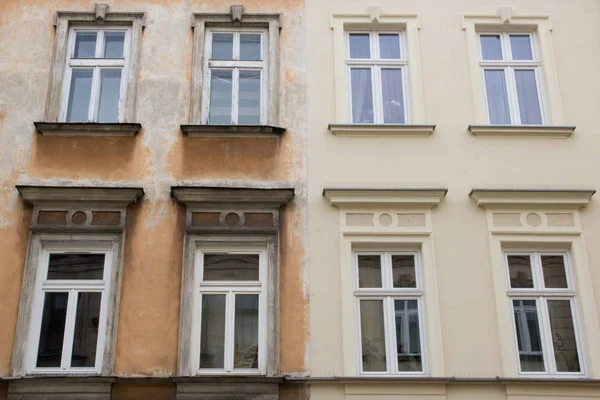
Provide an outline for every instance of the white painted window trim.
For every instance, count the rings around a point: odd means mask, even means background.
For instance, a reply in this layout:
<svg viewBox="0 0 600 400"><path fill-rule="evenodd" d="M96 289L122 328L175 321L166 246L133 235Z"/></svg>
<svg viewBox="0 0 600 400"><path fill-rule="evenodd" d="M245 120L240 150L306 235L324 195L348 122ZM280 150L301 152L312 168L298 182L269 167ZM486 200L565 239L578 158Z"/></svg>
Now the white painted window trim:
<svg viewBox="0 0 600 400"><path fill-rule="evenodd" d="M127 91L127 77L129 73L129 67L131 55L131 44L132 28L127 26L117 27L112 26L108 27L104 26L75 26L69 28L68 49L65 64L65 72L61 94L60 121L66 121L70 92L72 69L81 68L94 68L90 98L90 103L87 122L97 122L99 104L100 88L100 68L121 69L120 91L119 95L118 114L117 120L112 122L125 122L125 106ZM82 31L93 32L97 32L97 39L94 59L78 59L74 58L75 45L75 39L76 33ZM125 34L122 59L112 59L100 58L103 51L105 32L123 31Z"/></svg>
<svg viewBox="0 0 600 400"><path fill-rule="evenodd" d="M229 28L207 28L205 35L206 42L204 48L203 79L205 83L202 90L202 124L209 124L210 101L211 87L211 71L214 69L220 69L233 70L232 77L232 125L238 125L239 97L239 73L240 69L249 70L257 70L261 71L260 98L260 120L259 125L266 125L268 120L268 111L269 97L268 82L269 72L268 53L269 55L268 29L244 28L233 29ZM261 61L239 61L240 41L240 33L257 33L261 35ZM211 60L213 32L231 33L234 35L233 48L233 55L234 60Z"/></svg>
<svg viewBox="0 0 600 400"><path fill-rule="evenodd" d="M381 72L381 68L392 69L400 69L401 73L403 108L405 122L399 124L410 124L410 118L408 97L409 89L407 81L408 67L408 62L406 58L406 43L405 34L402 30L390 31L383 30L374 31L348 30L346 33L346 57L345 61L348 80L348 102L350 121L353 121L352 108L351 69L356 68L369 68L371 72L372 91L374 118L374 124L384 124L382 79ZM400 59L380 59L379 34L395 34L399 35L400 47ZM367 59L352 59L350 56L350 34L369 34L369 40L371 58Z"/></svg>
<svg viewBox="0 0 600 400"><path fill-rule="evenodd" d="M393 375L420 376L427 375L427 353L426 340L427 334L424 322L426 320L422 282L422 271L420 253L413 251L401 251L391 250L389 251L354 251L353 256L354 275L355 285L357 333L357 363L360 375L369 376L386 376ZM369 372L363 370L362 359L362 337L360 315L360 300L383 300L384 327L386 346L386 371ZM395 313L394 300L416 300L418 307L419 336L421 352L422 371L399 371L397 363L397 340L395 326ZM416 288L392 288L391 261L391 255L414 255L415 262ZM358 255L381 255L382 288L359 288L358 283L359 276L358 267Z"/></svg>
<svg viewBox="0 0 600 400"><path fill-rule="evenodd" d="M196 246L194 257L194 287L192 313L192 331L191 356L192 370L195 375L265 375L267 371L268 321L268 256L266 247L260 244L244 245L234 243L228 244L204 244ZM237 294L259 294L259 330L258 369L233 369L233 342L234 334L233 327L235 311L233 298ZM201 334L201 298L203 293L213 293L226 294L225 352L224 369L205 369L199 368L200 362ZM204 252L214 252L236 254L259 254L259 281L255 282L216 281L214 282L202 282L203 268L203 256Z"/></svg>
<svg viewBox="0 0 600 400"><path fill-rule="evenodd" d="M569 253L564 251L514 251L504 250L504 259L507 283L507 295L511 311L514 310L513 300L535 300L537 311L545 370L544 372L530 372L521 370L518 347L515 348L516 360L519 374L523 376L537 377L546 375L572 377L586 376L583 353L577 302L577 295ZM577 351L581 372L557 372L556 367L550 323L547 305L547 300L566 300L570 301ZM515 289L510 287L510 277L508 263L509 255L529 255L534 285L534 289ZM563 256L568 287L564 289L545 289L541 259L543 255ZM515 323L513 318L512 324L515 343L517 343L517 332Z"/></svg>

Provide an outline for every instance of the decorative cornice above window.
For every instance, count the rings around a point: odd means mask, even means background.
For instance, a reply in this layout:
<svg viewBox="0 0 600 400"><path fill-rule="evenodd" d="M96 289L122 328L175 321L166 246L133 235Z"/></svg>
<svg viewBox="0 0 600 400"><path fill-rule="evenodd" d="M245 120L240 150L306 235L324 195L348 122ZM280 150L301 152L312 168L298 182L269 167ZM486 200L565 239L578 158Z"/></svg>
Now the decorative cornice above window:
<svg viewBox="0 0 600 400"><path fill-rule="evenodd" d="M324 197L329 200L330 204L336 206L358 206L367 205L372 206L379 205L392 206L396 205L401 206L414 205L426 207L433 207L440 203L447 193L447 188L406 188L398 189L376 188L365 189L347 188L324 188L323 193Z"/></svg>
<svg viewBox="0 0 600 400"><path fill-rule="evenodd" d="M575 131L575 126L544 126L522 125L470 125L468 129L475 136L504 137L522 137L529 138L533 137L538 138L568 138Z"/></svg>
<svg viewBox="0 0 600 400"><path fill-rule="evenodd" d="M226 187L222 188L216 187L193 187L179 186L171 188L172 195L180 202L189 206L210 205L217 205L221 206L226 205L259 206L267 208L278 208L290 200L294 195L294 188L248 188L238 187L232 188Z"/></svg>
<svg viewBox="0 0 600 400"><path fill-rule="evenodd" d="M397 124L329 124L328 129L337 136L348 137L368 137L372 138L377 137L428 137L434 132L435 125L398 124Z"/></svg>
<svg viewBox="0 0 600 400"><path fill-rule="evenodd" d="M475 201L478 206L489 207L530 206L543 206L545 205L560 208L564 207L579 208L586 206L591 201L591 197L595 194L596 190L590 189L578 189L574 190L562 189L473 189L469 196Z"/></svg>
<svg viewBox="0 0 600 400"><path fill-rule="evenodd" d="M137 202L143 195L145 191L141 188L107 187L69 187L47 186L35 186L17 185L17 189L25 201L35 206L43 204L58 203L84 203L107 204L126 206Z"/></svg>

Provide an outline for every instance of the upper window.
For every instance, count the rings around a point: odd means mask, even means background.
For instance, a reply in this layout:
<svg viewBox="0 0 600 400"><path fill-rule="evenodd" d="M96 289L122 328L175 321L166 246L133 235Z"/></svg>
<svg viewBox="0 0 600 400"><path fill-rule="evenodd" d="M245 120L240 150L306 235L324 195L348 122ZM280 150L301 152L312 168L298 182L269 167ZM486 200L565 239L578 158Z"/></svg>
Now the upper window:
<svg viewBox="0 0 600 400"><path fill-rule="evenodd" d="M583 370L576 318L575 292L571 276L567 255L563 253L510 253L505 254L509 283L508 295L513 309L514 325L518 347L519 369L522 374L581 374Z"/></svg>
<svg viewBox="0 0 600 400"><path fill-rule="evenodd" d="M417 253L391 252L355 252L356 280L356 294L360 326L360 373L365 374L386 374L423 373L425 369L422 351L422 320L423 294Z"/></svg>
<svg viewBox="0 0 600 400"><path fill-rule="evenodd" d="M267 123L267 109L268 103L267 94L268 64L266 55L268 47L267 41L268 37L266 29L228 30L215 29L207 29L205 50L204 67L203 122L208 124L237 125L262 125Z"/></svg>
<svg viewBox="0 0 600 400"><path fill-rule="evenodd" d="M482 69L487 108L488 120L489 124L508 125L540 125L545 124L540 85L540 70L541 62L537 53L533 34L529 33L479 33L480 63Z"/></svg>
<svg viewBox="0 0 600 400"><path fill-rule="evenodd" d="M348 32L347 37L347 52L346 65L348 70L351 105L351 122L361 124L365 123L386 124L407 124L406 93L406 77L407 61L404 40L404 35L400 32Z"/></svg>

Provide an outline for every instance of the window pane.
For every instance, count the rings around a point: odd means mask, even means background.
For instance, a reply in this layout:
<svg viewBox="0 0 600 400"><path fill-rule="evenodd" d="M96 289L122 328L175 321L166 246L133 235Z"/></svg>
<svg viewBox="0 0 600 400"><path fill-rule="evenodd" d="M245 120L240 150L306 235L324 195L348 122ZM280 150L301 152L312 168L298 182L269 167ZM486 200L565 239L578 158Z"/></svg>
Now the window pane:
<svg viewBox="0 0 600 400"><path fill-rule="evenodd" d="M398 34L380 34L379 37L380 59L400 59L400 40Z"/></svg>
<svg viewBox="0 0 600 400"><path fill-rule="evenodd" d="M502 70L485 70L484 72L489 116L491 124L509 124L511 123L508 105L507 92L504 71Z"/></svg>
<svg viewBox="0 0 600 400"><path fill-rule="evenodd" d="M118 122L118 117L120 92L121 82L121 69L102 69L101 72L100 91L98 115L98 122Z"/></svg>
<svg viewBox="0 0 600 400"><path fill-rule="evenodd" d="M71 79L68 106L66 120L68 122L88 122L88 117L89 107L93 73L93 69L73 69Z"/></svg>
<svg viewBox="0 0 600 400"><path fill-rule="evenodd" d="M392 255L392 263L393 285L394 288L417 288L415 265L415 257L412 255Z"/></svg>
<svg viewBox="0 0 600 400"><path fill-rule="evenodd" d="M510 35L510 38L512 57L513 60L533 60L531 44L530 35Z"/></svg>
<svg viewBox="0 0 600 400"><path fill-rule="evenodd" d="M381 263L381 257L378 255L358 255L359 288L382 288Z"/></svg>
<svg viewBox="0 0 600 400"><path fill-rule="evenodd" d="M556 364L557 372L581 372L578 355L570 300L548 300L548 307L551 329L552 339Z"/></svg>
<svg viewBox="0 0 600 400"><path fill-rule="evenodd" d="M395 316L395 321L397 348L398 371L421 371L422 367L419 326L419 320L417 300L394 300Z"/></svg>
<svg viewBox="0 0 600 400"><path fill-rule="evenodd" d="M95 367L101 302L102 293L88 293L80 292L78 295L74 334L71 363L71 367Z"/></svg>
<svg viewBox="0 0 600 400"><path fill-rule="evenodd" d="M232 70L211 70L210 106L209 115L209 123L214 124L231 124L232 98Z"/></svg>
<svg viewBox="0 0 600 400"><path fill-rule="evenodd" d="M541 260L544 278L544 284L546 288L568 288L568 287L565 269L564 257L561 255L556 256L542 255Z"/></svg>
<svg viewBox="0 0 600 400"><path fill-rule="evenodd" d="M526 255L511 255L507 256L510 279L510 288L532 288L534 287L530 256Z"/></svg>
<svg viewBox="0 0 600 400"><path fill-rule="evenodd" d="M202 294L201 338L200 355L200 368L224 368L224 352L225 330L225 318L226 294Z"/></svg>
<svg viewBox="0 0 600 400"><path fill-rule="evenodd" d="M238 120L238 124L246 125L259 124L260 120L261 73L261 71L253 70L240 70L239 75L239 97Z"/></svg>
<svg viewBox="0 0 600 400"><path fill-rule="evenodd" d="M350 58L355 59L370 59L370 39L369 34L350 34Z"/></svg>
<svg viewBox="0 0 600 400"><path fill-rule="evenodd" d="M124 43L125 37L125 32L105 32L104 58L123 58Z"/></svg>
<svg viewBox="0 0 600 400"><path fill-rule="evenodd" d="M52 280L58 279L63 280L103 280L104 268L105 254L78 254L70 253L68 254L50 254L47 279Z"/></svg>
<svg viewBox="0 0 600 400"><path fill-rule="evenodd" d="M482 60L502 60L502 54L500 36L498 35L481 35L480 37L482 56Z"/></svg>
<svg viewBox="0 0 600 400"><path fill-rule="evenodd" d="M545 369L541 341L538 319L538 314L535 300L514 300L513 304L519 355L521 370L524 372L543 372Z"/></svg>
<svg viewBox="0 0 600 400"><path fill-rule="evenodd" d="M363 371L367 372L382 371L387 371L386 360L386 347L384 326L383 305L383 300L360 300L360 306L361 328L361 338Z"/></svg>
<svg viewBox="0 0 600 400"><path fill-rule="evenodd" d="M254 369L258 368L258 354L259 314L259 296L256 294L246 294L242 295L238 294L235 297L235 311L234 352L234 368L249 369Z"/></svg>
<svg viewBox="0 0 600 400"><path fill-rule="evenodd" d="M372 90L371 69L367 68L351 68L351 75L352 107L352 116L353 123L373 123L373 99Z"/></svg>
<svg viewBox="0 0 600 400"><path fill-rule="evenodd" d="M240 60L261 60L261 34L240 34Z"/></svg>
<svg viewBox="0 0 600 400"><path fill-rule="evenodd" d="M233 33L212 33L212 55L211 59L218 60L233 60Z"/></svg>
<svg viewBox="0 0 600 400"><path fill-rule="evenodd" d="M515 76L521 121L522 124L541 124L541 114L536 79L534 70L515 70Z"/></svg>
<svg viewBox="0 0 600 400"><path fill-rule="evenodd" d="M97 32L76 32L75 39L74 58L95 58L96 41L97 37Z"/></svg>
<svg viewBox="0 0 600 400"><path fill-rule="evenodd" d="M204 262L203 281L259 281L259 254L214 254L204 253Z"/></svg>
<svg viewBox="0 0 600 400"><path fill-rule="evenodd" d="M60 367L62 354L68 297L68 293L45 293L39 343L36 366L39 367Z"/></svg>
<svg viewBox="0 0 600 400"><path fill-rule="evenodd" d="M402 69L381 69L383 105L384 123L405 123L402 76Z"/></svg>

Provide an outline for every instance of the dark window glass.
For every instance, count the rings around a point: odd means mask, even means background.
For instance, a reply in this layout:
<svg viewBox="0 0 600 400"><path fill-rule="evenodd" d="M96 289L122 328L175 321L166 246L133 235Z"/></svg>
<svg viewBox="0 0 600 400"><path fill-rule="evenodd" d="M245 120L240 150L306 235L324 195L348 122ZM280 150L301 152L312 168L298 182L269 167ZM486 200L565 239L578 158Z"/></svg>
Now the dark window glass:
<svg viewBox="0 0 600 400"><path fill-rule="evenodd" d="M62 354L68 298L68 293L60 292L53 292L45 294L37 358L36 367L60 367Z"/></svg>
<svg viewBox="0 0 600 400"><path fill-rule="evenodd" d="M79 292L78 297L73 344L71 362L71 367L95 367L99 324L101 301L101 293L93 293Z"/></svg>
<svg viewBox="0 0 600 400"><path fill-rule="evenodd" d="M247 369L254 369L258 368L258 351L259 345L258 341L259 327L259 296L256 294L235 294L235 318L234 341L234 368Z"/></svg>
<svg viewBox="0 0 600 400"><path fill-rule="evenodd" d="M200 368L224 368L224 353L225 331L226 299L226 294L202 294L201 338L200 355Z"/></svg>
<svg viewBox="0 0 600 400"><path fill-rule="evenodd" d="M259 254L212 254L204 253L204 270L203 281L259 281Z"/></svg>
<svg viewBox="0 0 600 400"><path fill-rule="evenodd" d="M102 280L104 272L104 264L105 254L77 254L71 253L69 254L50 254L47 279L52 280L56 279L65 280Z"/></svg>

